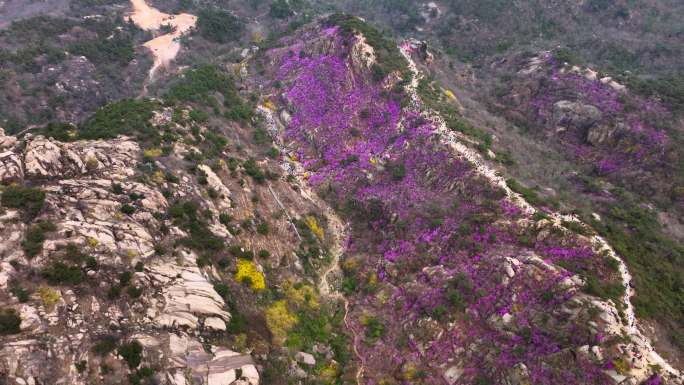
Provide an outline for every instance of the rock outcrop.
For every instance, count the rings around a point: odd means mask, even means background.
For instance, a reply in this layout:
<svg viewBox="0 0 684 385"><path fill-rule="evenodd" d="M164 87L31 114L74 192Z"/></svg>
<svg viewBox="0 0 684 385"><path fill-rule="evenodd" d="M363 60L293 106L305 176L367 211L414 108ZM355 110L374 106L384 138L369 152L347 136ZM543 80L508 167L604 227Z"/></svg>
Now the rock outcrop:
<svg viewBox="0 0 684 385"><path fill-rule="evenodd" d="M600 110L594 106L566 100L562 100L555 103L553 107L553 115L554 121L557 127L569 127L581 129L588 129L601 120L602 114Z"/></svg>
<svg viewBox="0 0 684 385"><path fill-rule="evenodd" d="M43 208L33 223L49 222L53 228L41 236L41 248L32 256L24 252L27 231L32 225L23 223L20 209L1 209L0 214L0 307L14 310L20 319L19 332L0 337L0 384L90 384L92 378L100 378L99 368L104 367L125 377L127 369L113 357L117 351L100 353L96 347L109 335L117 335L118 345L130 340L140 343L146 365L155 366L154 381L159 384L258 385L259 375L252 357L206 343L200 335L225 332L231 316L222 297L216 292L206 273L197 266L195 252L184 248L178 250L178 258L161 256L159 227L172 226L169 232L179 239L186 236L184 231L164 221L160 214L167 211L169 203L157 185L134 178L142 156L139 145L133 140L123 137L106 141L78 141L65 143L39 136L28 135L21 141L0 132L0 182L39 187L45 194ZM52 280L33 287L27 279L27 273L40 275L49 268L65 269L77 258L89 258L83 277L72 270L62 270ZM78 295L57 280L88 279L90 285L78 288ZM224 194L227 202L230 192L209 168L210 183ZM136 263L141 267L124 279L121 271L131 271ZM131 207L125 212L122 207L126 205Z"/></svg>

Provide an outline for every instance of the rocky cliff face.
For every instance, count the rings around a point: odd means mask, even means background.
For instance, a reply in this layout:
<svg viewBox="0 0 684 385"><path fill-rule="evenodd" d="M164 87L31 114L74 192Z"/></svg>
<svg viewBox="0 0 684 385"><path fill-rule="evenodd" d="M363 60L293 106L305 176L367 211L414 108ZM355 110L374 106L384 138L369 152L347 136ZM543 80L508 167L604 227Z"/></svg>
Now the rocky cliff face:
<svg viewBox="0 0 684 385"><path fill-rule="evenodd" d="M240 279L233 281L253 305L263 287L256 287L255 277L264 279L263 266L277 270L280 263L301 265L294 253L299 235L293 221L318 210L309 196L302 196L290 182L269 181L267 189L253 182L235 179L241 169L231 163L232 173L223 161L213 168L199 163L190 173L182 167L188 146L178 141L169 154L143 152L135 139L124 137L108 140L62 142L31 134L19 139L0 133L0 177L4 184L0 222L0 296L1 318L0 377L5 384L60 384L123 383L126 376L131 383L198 384L258 384L260 376L253 350L224 337L233 317L224 297L229 286L220 283L233 275L235 261L224 260L213 267L208 242L215 254L232 244L231 253L259 260L238 259L250 266L251 279L240 289ZM255 214L270 219L269 232L251 233ZM273 286L283 279L274 272L265 276ZM261 331L258 338L268 347L270 333ZM155 123L165 125L164 111L159 111ZM203 217L186 224L178 216ZM230 297L231 306L237 306L239 298ZM229 221L244 220L234 228ZM228 160L228 149L219 157Z"/></svg>
<svg viewBox="0 0 684 385"><path fill-rule="evenodd" d="M4 308L14 309L21 320L20 333L4 338L0 353L0 368L11 384L87 384L102 365L124 377L122 364L106 354L96 355L91 349L115 334L119 341L142 347L142 356L147 364L165 369L157 375L163 383L188 384L197 379L209 384L258 384L259 377L251 357L220 347L204 344L201 334L225 330L230 317L223 299L212 287L209 274L197 268L196 253L180 249L176 257L161 257L154 247L160 242L158 229L164 222L154 217L168 208L169 203L158 187L134 181L141 156L139 145L130 139L62 143L42 137L27 137L20 141L3 135L2 179L21 185L30 185L45 191L44 206L32 222L52 223L50 230L42 234L42 245L30 256L26 254L27 234L33 224L21 222L22 209L5 209L2 216L2 268L0 281ZM110 282L118 273L128 274L126 299L113 298ZM87 268L67 266L63 262L74 263L75 254L88 255ZM53 271L45 283L30 278L40 271ZM120 208L130 202L136 213L124 214ZM85 282L74 289L61 286L78 281ZM184 231L172 227L170 233L182 238Z"/></svg>

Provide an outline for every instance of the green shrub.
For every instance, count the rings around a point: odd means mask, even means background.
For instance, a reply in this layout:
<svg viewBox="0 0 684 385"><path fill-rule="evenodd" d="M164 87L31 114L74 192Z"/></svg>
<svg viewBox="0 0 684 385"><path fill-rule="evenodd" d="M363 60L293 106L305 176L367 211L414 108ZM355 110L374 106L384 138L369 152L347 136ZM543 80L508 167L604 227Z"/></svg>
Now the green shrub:
<svg viewBox="0 0 684 385"><path fill-rule="evenodd" d="M621 303L624 292L624 288L620 282L612 283L607 283L602 281L598 278L593 276L588 276L586 279L585 285L582 289L587 293L602 298L612 299L616 304Z"/></svg>
<svg viewBox="0 0 684 385"><path fill-rule="evenodd" d="M284 19L289 17L293 15L294 13L289 4L287 0L276 0L271 3L269 11L269 16L280 19Z"/></svg>
<svg viewBox="0 0 684 385"><path fill-rule="evenodd" d="M112 183L111 188L112 193L113 193L117 195L121 195L125 193L124 192L122 185L118 183Z"/></svg>
<svg viewBox="0 0 684 385"><path fill-rule="evenodd" d="M128 215L132 215L136 211L135 207L128 204L125 204L121 206L120 211L125 214Z"/></svg>
<svg viewBox="0 0 684 385"><path fill-rule="evenodd" d="M263 221L259 223L256 228L258 233L262 235L268 235L270 232L270 227L268 223L264 221Z"/></svg>
<svg viewBox="0 0 684 385"><path fill-rule="evenodd" d="M172 85L170 89L165 96L168 101L173 102L177 101L184 102L202 102L206 104L210 104L210 99L216 91L224 96L224 104L227 106L243 104L238 94L232 78L215 65L204 64L185 71L182 78Z"/></svg>
<svg viewBox="0 0 684 385"><path fill-rule="evenodd" d="M678 242L665 235L655 212L639 205L629 197L620 195L618 203L614 203L601 213L602 221L592 221L592 227L609 242L626 263L632 275L636 294L632 300L638 317L657 317L662 322L669 322L674 325L682 325L684 318L684 297L681 284L684 280L684 247ZM598 292L605 288L597 287L591 282L590 290ZM681 328L673 328L672 334L681 333ZM608 263L608 268L614 268Z"/></svg>
<svg viewBox="0 0 684 385"><path fill-rule="evenodd" d="M113 300L119 298L121 294L122 289L120 285L114 285L109 288L107 295L108 299Z"/></svg>
<svg viewBox="0 0 684 385"><path fill-rule="evenodd" d="M561 63L569 63L567 64L572 65L577 64L578 60L576 56L575 53L566 47L556 49L553 53L556 60Z"/></svg>
<svg viewBox="0 0 684 385"><path fill-rule="evenodd" d="M137 262L134 268L135 271L138 272L143 272L144 270L144 263L140 261L138 262Z"/></svg>
<svg viewBox="0 0 684 385"><path fill-rule="evenodd" d="M29 291L21 287L21 286L16 285L11 287L10 292L15 296L16 296L19 301L19 302L24 303L28 302L30 298L30 294Z"/></svg>
<svg viewBox="0 0 684 385"><path fill-rule="evenodd" d="M56 230L56 226L52 222L43 221L29 227L26 234L25 238L22 242L22 247L28 258L31 258L39 254L42 250L45 239L45 234L48 232L53 232Z"/></svg>
<svg viewBox="0 0 684 385"><path fill-rule="evenodd" d="M564 227L578 234L588 236L590 233L589 229L579 222L571 221L567 221L563 220L562 223L563 227Z"/></svg>
<svg viewBox="0 0 684 385"><path fill-rule="evenodd" d="M159 130L152 125L150 121L153 116L153 110L159 106L157 102L146 99L137 100L129 99L126 99L108 104L98 110L80 126L79 137L82 139L111 139L121 135L126 135L136 137L139 141L157 143L160 141L159 136Z"/></svg>
<svg viewBox="0 0 684 385"><path fill-rule="evenodd" d="M241 102L230 105L229 109L223 115L228 119L235 121L244 123L248 122L255 116L255 112L252 106Z"/></svg>
<svg viewBox="0 0 684 385"><path fill-rule="evenodd" d="M87 368L87 361L83 360L82 360L74 364L77 370L80 374L84 373Z"/></svg>
<svg viewBox="0 0 684 385"><path fill-rule="evenodd" d="M85 267L89 270L98 270L99 266L97 260L93 257L88 257L86 260Z"/></svg>
<svg viewBox="0 0 684 385"><path fill-rule="evenodd" d="M51 122L37 131L37 133L49 138L53 138L59 141L66 142L74 140L75 136L77 133L77 127L69 123Z"/></svg>
<svg viewBox="0 0 684 385"><path fill-rule="evenodd" d="M203 254L214 254L224 249L223 240L212 233L209 229L205 219L198 215L199 204L191 201L185 201L183 202L177 202L169 207L168 214L173 220L175 224L185 231L190 235L181 241L184 245L198 251Z"/></svg>
<svg viewBox="0 0 684 385"><path fill-rule="evenodd" d="M358 282L356 278L352 276L348 276L350 277L345 277L342 282L342 290L347 296L354 294L357 290L358 286Z"/></svg>
<svg viewBox="0 0 684 385"><path fill-rule="evenodd" d="M265 182L266 176L264 172L260 169L256 162L255 158L249 158L243 165L245 171L249 176L253 178L255 182L261 184Z"/></svg>
<svg viewBox="0 0 684 385"><path fill-rule="evenodd" d="M244 315L239 312L235 311L235 309L231 309L231 320L227 326L227 330L230 334L234 334L234 335L238 334L245 333L249 330L249 323L247 319Z"/></svg>
<svg viewBox="0 0 684 385"><path fill-rule="evenodd" d="M189 116L193 121L200 123L204 123L208 122L209 118L209 114L204 111L200 109L194 109L190 111Z"/></svg>
<svg viewBox="0 0 684 385"><path fill-rule="evenodd" d="M2 206L21 210L31 219L37 216L43 208L46 196L45 192L37 188L33 188L16 185L11 185L4 188L1 199Z"/></svg>
<svg viewBox="0 0 684 385"><path fill-rule="evenodd" d="M119 282L120 286L124 287L128 285L133 277L133 273L129 271L126 271L119 274Z"/></svg>
<svg viewBox="0 0 684 385"><path fill-rule="evenodd" d="M267 154L270 158L274 159L277 159L280 155L280 150L276 147L275 146L271 146L269 149L268 154Z"/></svg>
<svg viewBox="0 0 684 385"><path fill-rule="evenodd" d="M69 46L69 51L74 54L87 57L92 62L97 65L114 63L120 66L125 66L133 59L135 55L132 37L123 34L115 33L113 37L108 36L103 38L92 40L76 42Z"/></svg>
<svg viewBox="0 0 684 385"><path fill-rule="evenodd" d="M139 298L142 294L143 293L143 289L142 287L130 286L127 289L127 293L129 297L135 299L135 298Z"/></svg>
<svg viewBox="0 0 684 385"><path fill-rule="evenodd" d="M106 355L115 350L118 343L117 337L110 335L104 335L93 347L93 351L97 354L101 356Z"/></svg>
<svg viewBox="0 0 684 385"><path fill-rule="evenodd" d="M260 127L258 127L254 130L253 134L253 138L255 143L261 145L272 142L271 141L271 139L266 130Z"/></svg>
<svg viewBox="0 0 684 385"><path fill-rule="evenodd" d="M68 284L71 285L77 285L83 282L84 276L80 267L76 266L71 266L61 262L53 262L42 270L41 275L50 283L56 285Z"/></svg>
<svg viewBox="0 0 684 385"><path fill-rule="evenodd" d="M137 341L131 341L131 342L123 344L119 347L117 351L120 356L125 360L128 365L130 369L134 369L138 367L142 360L142 356L143 348L141 344Z"/></svg>
<svg viewBox="0 0 684 385"><path fill-rule="evenodd" d="M215 283L213 287L214 287L214 289L222 298L226 298L229 292L229 288L226 284L222 283Z"/></svg>
<svg viewBox="0 0 684 385"><path fill-rule="evenodd" d="M406 169L404 164L402 163L395 165L391 166L390 170L391 170L392 179L399 181L403 179L405 177L406 173Z"/></svg>
<svg viewBox="0 0 684 385"><path fill-rule="evenodd" d="M241 35L244 28L244 23L238 18L226 10L205 8L198 13L197 30L201 36L208 40L219 43L227 43L240 40Z"/></svg>
<svg viewBox="0 0 684 385"><path fill-rule="evenodd" d="M16 310L12 309L2 309L0 312L0 335L4 335L17 334L21 332L20 328L21 320L19 315Z"/></svg>
<svg viewBox="0 0 684 385"><path fill-rule="evenodd" d="M508 187L513 191L519 194L529 203L535 206L543 205L544 201L534 190L527 188L515 180L511 178L506 180Z"/></svg>
<svg viewBox="0 0 684 385"><path fill-rule="evenodd" d="M220 213L219 216L219 222L225 226L229 226L232 221L232 217L227 213Z"/></svg>
<svg viewBox="0 0 684 385"><path fill-rule="evenodd" d="M129 374L128 377L130 385L153 384L149 379L154 375L155 371L151 368L147 367L143 367L138 370L134 373Z"/></svg>
<svg viewBox="0 0 684 385"><path fill-rule="evenodd" d="M650 77L643 79L636 76L632 76L627 79L629 88L641 94L651 97L658 97L678 111L684 110L684 75L679 74L668 76L664 76L653 79Z"/></svg>
<svg viewBox="0 0 684 385"><path fill-rule="evenodd" d="M463 295L458 290L451 288L447 289L446 297L447 301L455 308L460 311L464 310L466 307L466 301Z"/></svg>
<svg viewBox="0 0 684 385"><path fill-rule="evenodd" d="M365 325L365 334L371 343L381 338L385 335L385 327L376 317L371 317L366 320Z"/></svg>

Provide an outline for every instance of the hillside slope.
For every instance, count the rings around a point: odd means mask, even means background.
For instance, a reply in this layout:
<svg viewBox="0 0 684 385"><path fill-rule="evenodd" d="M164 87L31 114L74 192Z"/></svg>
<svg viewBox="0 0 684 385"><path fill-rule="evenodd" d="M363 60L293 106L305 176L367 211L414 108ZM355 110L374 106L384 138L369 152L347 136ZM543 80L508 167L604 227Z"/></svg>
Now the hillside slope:
<svg viewBox="0 0 684 385"><path fill-rule="evenodd" d="M387 24L402 34L435 40L394 40L362 19L303 1L244 2L114 1L72 0L69 11L17 21L0 32L0 60L3 64L0 115L8 130L0 130L0 384L359 384L559 384L682 385L682 230L679 201L681 120L672 100L647 93L621 77L596 73L583 59L571 60L566 51L539 46L538 52L521 52L518 43L492 54L485 42L501 40L501 33L524 37L509 25L493 30L490 25L517 10L525 14L536 0L507 6L487 0L496 15L480 14L480 6L468 1L416 5L418 19L400 17ZM364 10L382 26L388 15L414 12L406 3L344 1L332 7ZM469 59L448 49L449 40L482 39L482 55ZM466 34L435 37L439 24L456 17ZM567 11L605 13L621 6L592 1ZM142 8L156 19L126 20ZM478 16L473 30L465 28L470 12ZM585 22L564 22L567 32ZM650 74L664 75L656 65Z"/></svg>

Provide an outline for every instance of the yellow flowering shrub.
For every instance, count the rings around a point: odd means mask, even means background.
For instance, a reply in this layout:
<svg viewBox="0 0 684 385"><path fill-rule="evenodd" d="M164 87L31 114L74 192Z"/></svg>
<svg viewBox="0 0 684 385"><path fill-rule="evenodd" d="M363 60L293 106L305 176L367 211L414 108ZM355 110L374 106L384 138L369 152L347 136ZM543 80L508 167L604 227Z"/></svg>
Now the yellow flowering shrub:
<svg viewBox="0 0 684 385"><path fill-rule="evenodd" d="M306 217L306 222L311 231L320 239L323 239L324 235L324 231L318 224L316 218L310 215Z"/></svg>
<svg viewBox="0 0 684 385"><path fill-rule="evenodd" d="M369 274L368 279L368 285L373 286L377 285L378 281L377 274L373 272Z"/></svg>
<svg viewBox="0 0 684 385"><path fill-rule="evenodd" d="M452 91L448 89L444 89L444 93L446 96L448 98L452 100L456 100L456 96L455 95Z"/></svg>
<svg viewBox="0 0 684 385"><path fill-rule="evenodd" d="M143 155L146 158L156 158L161 156L162 154L162 150L159 148L152 148L144 150Z"/></svg>
<svg viewBox="0 0 684 385"><path fill-rule="evenodd" d="M416 365L413 363L407 363L402 367L404 378L407 380L413 380L416 378L417 370Z"/></svg>
<svg viewBox="0 0 684 385"><path fill-rule="evenodd" d="M96 247L99 245L99 241L96 238L92 237L88 237L87 240L89 246L92 247Z"/></svg>
<svg viewBox="0 0 684 385"><path fill-rule="evenodd" d="M679 186L675 188L675 194L680 197L684 198L684 186Z"/></svg>
<svg viewBox="0 0 684 385"><path fill-rule="evenodd" d="M42 302L46 308L52 308L55 304L59 302L61 298L60 294L56 291L48 287L40 287L38 291L40 298Z"/></svg>
<svg viewBox="0 0 684 385"><path fill-rule="evenodd" d="M158 185L160 185L164 183L165 181L165 177L164 173L160 170L157 170L151 175L150 180L154 183Z"/></svg>
<svg viewBox="0 0 684 385"><path fill-rule="evenodd" d="M270 305L266 311L266 322L272 334L275 343L281 345L284 343L287 337L287 333L293 328L298 321L297 317L289 311L285 300L279 300Z"/></svg>
<svg viewBox="0 0 684 385"><path fill-rule="evenodd" d="M85 165L87 170L92 171L96 170L99 166L99 162L98 159L92 156L88 156L85 161Z"/></svg>
<svg viewBox="0 0 684 385"><path fill-rule="evenodd" d="M254 262L249 260L243 259L238 259L237 264L237 270L235 275L235 279L239 282L243 282L248 279L253 290L262 290L266 288L265 279L264 274L258 271Z"/></svg>
<svg viewBox="0 0 684 385"><path fill-rule="evenodd" d="M293 284L292 282L286 281L282 287L288 303L300 308L305 306L315 310L320 307L316 293L313 287L309 285L298 283Z"/></svg>
<svg viewBox="0 0 684 385"><path fill-rule="evenodd" d="M272 101L268 100L266 100L263 104L264 107L272 111L274 111L276 110L276 106L275 105Z"/></svg>
<svg viewBox="0 0 684 385"><path fill-rule="evenodd" d="M333 384L338 375L339 370L339 366L334 362L333 362L328 365L321 368L318 374L318 378L327 384Z"/></svg>
<svg viewBox="0 0 684 385"><path fill-rule="evenodd" d="M623 375L628 374L630 370L630 366L628 362L622 358L617 358L612 361L613 366L617 372L619 374Z"/></svg>

